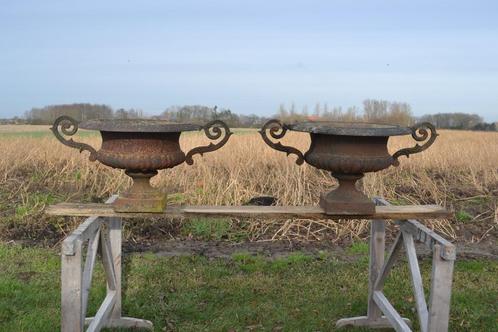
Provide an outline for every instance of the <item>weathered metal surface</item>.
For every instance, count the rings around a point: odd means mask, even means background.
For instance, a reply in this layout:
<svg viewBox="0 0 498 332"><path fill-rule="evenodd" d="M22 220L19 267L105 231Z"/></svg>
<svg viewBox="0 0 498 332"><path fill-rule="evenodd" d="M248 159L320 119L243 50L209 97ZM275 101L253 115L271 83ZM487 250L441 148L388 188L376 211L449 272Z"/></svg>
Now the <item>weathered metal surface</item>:
<svg viewBox="0 0 498 332"><path fill-rule="evenodd" d="M287 155L294 154L297 156L296 164L301 165L304 163L304 157L302 153L297 149L293 147L287 146L282 145L280 142L274 143L268 138L267 134L267 130L269 130L270 136L275 139L279 139L284 137L287 131L284 125L278 120L271 120L266 122L262 128L259 132L264 142L274 149L280 151L285 152Z"/></svg>
<svg viewBox="0 0 498 332"><path fill-rule="evenodd" d="M225 145L232 134L226 124L219 120L213 121L204 126L189 124L175 124L159 120L90 120L80 124L81 128L100 130L102 138L102 145L99 151L84 143L78 143L64 137L74 135L78 129L78 122L66 115L57 119L51 129L57 139L67 146L89 151L91 161L97 160L108 166L126 170L126 174L134 180L132 187L126 192L122 194L113 205L118 212L162 212L166 206L166 194L150 186L149 179L157 174L157 170L175 167L185 161L191 166L194 155L214 151ZM211 143L207 146L194 148L186 154L180 149L179 140L182 131L199 130L203 129L207 137L212 140L220 140L215 144Z"/></svg>
<svg viewBox="0 0 498 332"><path fill-rule="evenodd" d="M319 203L327 214L339 214L349 215L360 214L368 216L375 214L375 205L370 198L356 188L355 184L357 180L363 177L363 174L353 174L331 173L339 181L339 185L336 189L321 195Z"/></svg>
<svg viewBox="0 0 498 332"><path fill-rule="evenodd" d="M403 155L407 156L411 154L423 151L433 144L437 136L435 128L429 123L424 123L407 128L393 125L365 123L333 122L308 122L292 124L284 124L277 120L270 120L262 128L260 132L263 139L269 146L277 150L298 155L297 164L302 164L303 160L314 167L329 171L339 182L339 187L332 191L321 195L320 206L329 214L343 213L371 215L374 211L374 205L370 199L355 187L355 183L367 172L375 172L385 169L392 165L397 166L399 157ZM267 135L268 129L272 139L279 139L283 138L287 130L310 132L311 144L307 152L303 154L294 147L284 146L280 142L274 143ZM388 153L387 146L389 136L410 134L417 142L426 141L422 146L418 144L414 147L400 150L392 156Z"/></svg>
<svg viewBox="0 0 498 332"><path fill-rule="evenodd" d="M435 128L431 123L427 122L423 122L414 126L410 128L412 132L412 138L419 142L427 141L421 145L417 144L411 148L405 148L398 151L393 154L393 158L395 159L395 165L398 166L398 158L404 154L407 158L411 154L417 153L421 152L425 150L433 144L438 135ZM430 130L430 136L428 135Z"/></svg>
<svg viewBox="0 0 498 332"><path fill-rule="evenodd" d="M155 170L170 168L185 162L185 154L181 149L179 143L180 132L153 133L131 132L114 132L102 131L102 146L97 155L97 159L102 163L110 167L131 170L136 172L140 171L146 173Z"/></svg>
<svg viewBox="0 0 498 332"><path fill-rule="evenodd" d="M285 124L285 127L290 130L320 134L333 135L356 136L385 136L406 135L411 133L412 129L395 125L371 123L353 122L344 122L336 121L338 122L324 121L318 121L314 122L303 122L291 124Z"/></svg>
<svg viewBox="0 0 498 332"><path fill-rule="evenodd" d="M211 143L208 145L194 148L187 153L185 158L188 165L192 165L193 161L192 157L196 154L202 155L207 152L211 152L217 150L227 143L229 137L233 134L225 123L219 120L215 120L210 122L203 127L205 134L209 139L214 140L221 138L224 132L223 138L219 142L215 144Z"/></svg>
<svg viewBox="0 0 498 332"><path fill-rule="evenodd" d="M161 191L155 188L150 185L150 180L153 176L157 175L157 171L153 171L148 173L144 173L127 171L125 173L133 179L133 185L125 192L119 195L118 199L112 204L115 211L127 213L131 212L158 213L163 212L166 207L167 201L167 193Z"/></svg>
<svg viewBox="0 0 498 332"><path fill-rule="evenodd" d="M182 123L173 123L169 121L163 120L139 119L95 119L91 120L87 120L80 123L79 128L111 132L139 132L146 133L158 132L162 133L167 132L175 132L194 131L201 130L202 126L194 124Z"/></svg>
<svg viewBox="0 0 498 332"><path fill-rule="evenodd" d="M62 135L70 136L74 135L78 130L78 124L75 120L70 117L66 116L61 116L55 120L53 125L50 129L53 133L56 138L62 143L67 146L78 149L80 153L85 150L90 152L89 160L95 161L97 157L97 152L94 148L87 144L76 142L72 139L65 139Z"/></svg>

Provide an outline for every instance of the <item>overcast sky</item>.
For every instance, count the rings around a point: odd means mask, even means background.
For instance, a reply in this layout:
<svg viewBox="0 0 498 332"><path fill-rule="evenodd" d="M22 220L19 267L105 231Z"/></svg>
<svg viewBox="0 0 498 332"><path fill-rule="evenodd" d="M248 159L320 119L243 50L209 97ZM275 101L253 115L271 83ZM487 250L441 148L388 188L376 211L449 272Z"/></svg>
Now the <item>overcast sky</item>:
<svg viewBox="0 0 498 332"><path fill-rule="evenodd" d="M267 115L275 113L281 103L295 103L299 109L306 104L312 109L318 101L332 106L361 106L363 99L370 98L409 102L415 115L442 112L461 112L478 113L488 121L498 120L498 1L309 1L184 1L19 1L2 1L0 8L0 118L20 115L27 109L53 104L80 102L103 103L116 108L139 108L150 114L157 114L170 105L199 104L229 108L237 113Z"/></svg>

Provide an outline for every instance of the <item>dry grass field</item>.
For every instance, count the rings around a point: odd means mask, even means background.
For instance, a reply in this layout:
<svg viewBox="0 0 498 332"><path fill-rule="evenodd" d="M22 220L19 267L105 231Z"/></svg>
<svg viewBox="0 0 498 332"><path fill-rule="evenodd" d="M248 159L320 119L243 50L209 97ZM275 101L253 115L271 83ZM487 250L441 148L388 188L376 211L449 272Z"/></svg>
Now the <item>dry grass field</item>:
<svg viewBox="0 0 498 332"><path fill-rule="evenodd" d="M455 217L448 220L427 221L432 227L449 238L475 243L488 240L496 241L498 230L498 133L441 130L440 135L433 146L423 153L401 159L401 166L365 176L363 183L368 195L381 195L396 204L442 204L455 211ZM0 233L4 239L47 240L59 239L75 225L64 218L49 218L43 215L44 207L55 202L68 201L103 201L110 195L126 189L131 182L122 172L88 161L87 155L62 145L50 133L47 126L0 126ZM296 166L294 157L277 152L266 146L254 130L235 130L236 133L222 149L204 156L196 156L194 166L181 165L171 170L162 170L152 183L168 190L172 201L191 204L243 204L254 196L267 195L276 197L282 205L316 204L319 194L335 185L335 180L328 174L306 165ZM244 240L268 240L272 239L354 241L367 235L368 221L256 220L249 223L237 220L228 220L229 226L240 229ZM179 227L176 221L137 221L130 224L128 238L140 237L174 236ZM180 142L184 151L207 142L203 134L183 134ZM289 133L283 143L294 145L304 152L310 140L305 134ZM395 137L390 140L389 149L392 153L400 148L415 145L410 137ZM76 138L98 147L100 143L99 135L85 132Z"/></svg>

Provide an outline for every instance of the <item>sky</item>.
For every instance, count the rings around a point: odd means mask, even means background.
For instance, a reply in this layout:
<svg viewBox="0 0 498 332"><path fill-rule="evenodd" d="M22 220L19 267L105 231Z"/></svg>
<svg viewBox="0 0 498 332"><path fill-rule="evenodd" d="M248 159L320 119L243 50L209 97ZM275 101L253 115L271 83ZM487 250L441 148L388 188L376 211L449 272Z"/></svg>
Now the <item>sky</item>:
<svg viewBox="0 0 498 332"><path fill-rule="evenodd" d="M298 110L307 104L311 111L318 102L330 106L361 106L364 98L409 102L415 115L444 112L478 113L487 121L498 121L498 1L365 1L294 1L290 0L278 1L206 1L12 1L0 0L0 118L21 115L32 107L79 102L106 104L116 108L138 108L151 115L158 114L169 106L195 104L228 108L237 113L269 116L276 113L280 104L295 104Z"/></svg>

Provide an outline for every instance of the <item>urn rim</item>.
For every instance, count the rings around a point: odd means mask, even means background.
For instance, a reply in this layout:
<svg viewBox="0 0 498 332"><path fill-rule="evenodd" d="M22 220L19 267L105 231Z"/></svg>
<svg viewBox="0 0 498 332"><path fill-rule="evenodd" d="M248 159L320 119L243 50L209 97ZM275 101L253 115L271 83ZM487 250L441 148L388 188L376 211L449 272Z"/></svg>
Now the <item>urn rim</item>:
<svg viewBox="0 0 498 332"><path fill-rule="evenodd" d="M289 124L284 124L285 128L293 131L306 132L318 134L348 136L356 136L385 137L392 136L407 135L412 133L412 129L408 127L403 127L398 125L364 122L353 122L331 121L308 121L306 122L300 122Z"/></svg>
<svg viewBox="0 0 498 332"><path fill-rule="evenodd" d="M204 127L200 125L185 123L177 123L164 120L142 119L94 119L84 121L79 124L79 127L83 129L104 131L111 132L130 132L153 133L175 132L196 131L200 130Z"/></svg>

